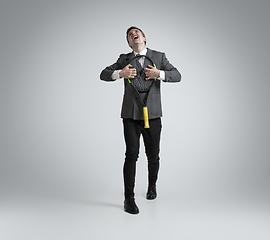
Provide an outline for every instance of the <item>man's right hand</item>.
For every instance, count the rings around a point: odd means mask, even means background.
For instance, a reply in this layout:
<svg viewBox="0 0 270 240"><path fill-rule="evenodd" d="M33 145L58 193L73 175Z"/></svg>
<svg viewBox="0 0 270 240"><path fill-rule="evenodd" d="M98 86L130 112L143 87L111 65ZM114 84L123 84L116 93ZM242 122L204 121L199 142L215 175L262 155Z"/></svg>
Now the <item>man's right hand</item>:
<svg viewBox="0 0 270 240"><path fill-rule="evenodd" d="M129 68L132 67L132 66L133 65L129 64L126 66L120 71L119 76L120 78L124 78L129 79L130 77L130 79L134 78L137 74L136 69L134 68Z"/></svg>

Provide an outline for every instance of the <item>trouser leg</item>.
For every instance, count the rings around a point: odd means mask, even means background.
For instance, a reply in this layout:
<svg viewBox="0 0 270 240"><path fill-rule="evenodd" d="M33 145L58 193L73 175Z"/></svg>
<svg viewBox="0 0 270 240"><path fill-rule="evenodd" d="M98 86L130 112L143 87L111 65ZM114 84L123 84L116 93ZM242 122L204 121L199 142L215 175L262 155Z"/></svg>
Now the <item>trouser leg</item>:
<svg viewBox="0 0 270 240"><path fill-rule="evenodd" d="M151 185L155 185L158 178L158 175L160 163L159 153L160 151L160 138L162 126L160 117L159 119L156 119L150 120L150 128L148 129L144 129L142 132L145 147L145 151L147 156L148 164L148 184Z"/></svg>
<svg viewBox="0 0 270 240"><path fill-rule="evenodd" d="M140 139L140 135L141 133L137 122L133 120L129 119L123 119L124 135L125 142L126 144L126 148L125 159L123 169L124 187L124 191L125 199L132 198L134 197L135 178L136 172L136 163L139 155Z"/></svg>

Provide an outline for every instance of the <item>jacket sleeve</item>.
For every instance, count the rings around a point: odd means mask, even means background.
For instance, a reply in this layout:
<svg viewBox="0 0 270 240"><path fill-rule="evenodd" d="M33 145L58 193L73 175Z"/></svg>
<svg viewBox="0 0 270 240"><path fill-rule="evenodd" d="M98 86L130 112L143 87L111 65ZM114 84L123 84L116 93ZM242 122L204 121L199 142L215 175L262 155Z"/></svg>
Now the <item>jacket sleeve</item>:
<svg viewBox="0 0 270 240"><path fill-rule="evenodd" d="M100 79L106 81L114 81L116 80L111 78L112 74L115 70L119 70L123 68L123 62L124 54L121 54L118 59L115 63L109 66L108 66L104 69L102 71L100 75Z"/></svg>
<svg viewBox="0 0 270 240"><path fill-rule="evenodd" d="M160 70L163 70L165 73L165 78L164 82L180 82L181 80L181 75L179 71L170 63L166 57L165 53L163 53L162 56L162 65Z"/></svg>

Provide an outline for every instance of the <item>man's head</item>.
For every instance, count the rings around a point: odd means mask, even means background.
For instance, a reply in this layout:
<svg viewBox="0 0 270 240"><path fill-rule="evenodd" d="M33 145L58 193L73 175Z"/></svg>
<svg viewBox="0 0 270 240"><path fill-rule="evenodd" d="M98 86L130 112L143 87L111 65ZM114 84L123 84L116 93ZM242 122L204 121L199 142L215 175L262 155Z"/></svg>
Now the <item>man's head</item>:
<svg viewBox="0 0 270 240"><path fill-rule="evenodd" d="M144 43L146 46L146 40L144 32L140 29L137 27L133 26L129 28L128 27L126 34L127 41L130 47L133 48L135 45Z"/></svg>

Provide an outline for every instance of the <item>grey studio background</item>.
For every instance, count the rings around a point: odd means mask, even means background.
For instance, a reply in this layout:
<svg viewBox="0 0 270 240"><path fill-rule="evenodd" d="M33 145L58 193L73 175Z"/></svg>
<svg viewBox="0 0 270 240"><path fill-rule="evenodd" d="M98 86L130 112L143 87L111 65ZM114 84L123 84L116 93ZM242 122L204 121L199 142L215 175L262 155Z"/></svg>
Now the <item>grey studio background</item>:
<svg viewBox="0 0 270 240"><path fill-rule="evenodd" d="M169 1L64 1L2 0L0 4L1 55L0 76L0 135L0 236L2 240L25 239L141 239L215 239L252 239L268 240L270 236L269 223L269 155L269 121L269 60L270 47L269 18L270 2L261 0L213 1L209 0ZM146 201L144 197L147 185L146 162L143 146L138 164L136 187L136 199L141 211L137 217L123 213L122 168L125 150L120 113L123 90L122 80L111 83L99 81L100 70L116 61L119 55L130 51L125 38L125 30L132 25L140 27L146 34L148 48L165 52L170 62L178 68L184 78L180 84L162 84L163 126L161 149L161 167L157 200L153 202Z"/></svg>

